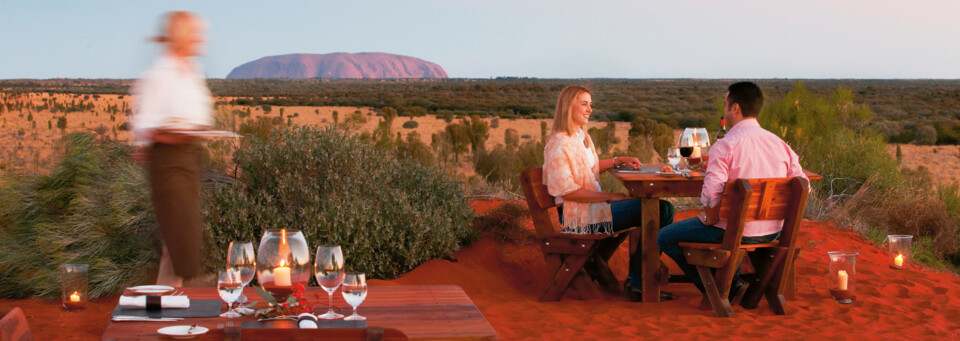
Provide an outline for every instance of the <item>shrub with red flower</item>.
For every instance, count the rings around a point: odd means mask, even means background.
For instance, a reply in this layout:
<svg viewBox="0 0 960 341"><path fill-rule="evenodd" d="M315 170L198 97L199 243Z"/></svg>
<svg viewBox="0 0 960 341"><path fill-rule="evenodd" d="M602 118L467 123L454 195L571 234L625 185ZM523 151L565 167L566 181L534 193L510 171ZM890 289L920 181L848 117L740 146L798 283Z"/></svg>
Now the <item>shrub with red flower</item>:
<svg viewBox="0 0 960 341"><path fill-rule="evenodd" d="M277 302L271 294L265 292L259 288L254 287L257 292L268 302L269 308L257 310L255 316L258 318L271 318L283 316L295 316L305 312L312 312L314 305L304 298L305 286L300 283L296 283L293 287L293 293L283 302Z"/></svg>

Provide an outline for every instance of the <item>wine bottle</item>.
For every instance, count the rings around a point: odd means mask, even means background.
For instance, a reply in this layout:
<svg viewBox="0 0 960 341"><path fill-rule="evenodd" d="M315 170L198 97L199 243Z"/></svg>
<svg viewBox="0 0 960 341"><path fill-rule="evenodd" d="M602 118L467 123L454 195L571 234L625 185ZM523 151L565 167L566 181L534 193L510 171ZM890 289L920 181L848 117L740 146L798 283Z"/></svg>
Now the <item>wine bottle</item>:
<svg viewBox="0 0 960 341"><path fill-rule="evenodd" d="M719 129L716 134L716 140L719 140L723 138L727 132L727 130L725 126L725 117L721 115L720 125Z"/></svg>

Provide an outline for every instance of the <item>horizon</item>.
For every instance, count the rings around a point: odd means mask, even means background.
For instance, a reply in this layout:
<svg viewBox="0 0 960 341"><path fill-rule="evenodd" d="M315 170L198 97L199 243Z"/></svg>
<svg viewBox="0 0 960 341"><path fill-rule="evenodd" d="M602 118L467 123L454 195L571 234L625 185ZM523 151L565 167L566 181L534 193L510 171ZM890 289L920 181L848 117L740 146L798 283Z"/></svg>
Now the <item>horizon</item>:
<svg viewBox="0 0 960 341"><path fill-rule="evenodd" d="M945 80L960 79L960 47L953 41L960 24L950 16L960 10L960 3L942 0L914 4L889 0L832 2L824 0L769 3L755 0L740 0L719 4L694 1L625 3L610 1L588 4L571 1L549 3L496 1L480 4L425 0L399 3L380 1L357 3L306 2L275 4L215 1L197 3L180 0L163 3L131 3L115 0L93 3L23 2L0 0L0 45L7 47L0 54L0 79L134 79L151 64L161 48L145 40L158 32L161 15L176 8L196 12L208 22L206 55L198 58L210 79L222 79L236 66L264 57L296 53L381 52L415 57L440 65L452 79L530 78L537 79L676 79ZM730 36L745 37L742 42L730 40Z"/></svg>

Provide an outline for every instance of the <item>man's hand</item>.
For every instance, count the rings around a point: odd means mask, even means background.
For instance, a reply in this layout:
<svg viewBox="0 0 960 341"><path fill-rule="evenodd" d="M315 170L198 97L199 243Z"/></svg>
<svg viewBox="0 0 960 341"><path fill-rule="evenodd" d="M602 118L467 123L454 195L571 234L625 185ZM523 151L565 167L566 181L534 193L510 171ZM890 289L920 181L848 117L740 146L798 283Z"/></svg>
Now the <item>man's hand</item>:
<svg viewBox="0 0 960 341"><path fill-rule="evenodd" d="M709 226L713 226L719 222L719 209L720 205L719 204L715 207L707 207L705 206L698 216L697 216L702 223Z"/></svg>

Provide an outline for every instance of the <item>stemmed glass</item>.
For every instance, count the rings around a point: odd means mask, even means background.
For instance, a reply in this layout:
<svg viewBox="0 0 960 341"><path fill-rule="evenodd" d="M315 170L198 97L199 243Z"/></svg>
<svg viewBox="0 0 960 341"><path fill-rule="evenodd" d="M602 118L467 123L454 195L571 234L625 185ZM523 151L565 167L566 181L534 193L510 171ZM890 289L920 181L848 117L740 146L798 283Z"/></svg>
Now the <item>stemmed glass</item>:
<svg viewBox="0 0 960 341"><path fill-rule="evenodd" d="M679 153L683 158L685 166L689 166L688 159L693 153L694 147L697 145L696 140L696 130L692 128L686 128L679 138Z"/></svg>
<svg viewBox="0 0 960 341"><path fill-rule="evenodd" d="M227 268L238 271L244 288L252 281L256 271L256 261L252 242L244 242L234 241L229 244L227 258ZM241 293L241 296L239 300L240 304L235 310L242 314L250 314L254 311L248 308L244 308L242 304L247 302L247 297Z"/></svg>
<svg viewBox="0 0 960 341"><path fill-rule="evenodd" d="M337 288L340 287L344 280L344 260L340 245L334 246L318 246L315 259L315 277L319 285L328 293L329 303L329 311L316 317L322 319L338 319L344 316L333 311L332 297Z"/></svg>
<svg viewBox="0 0 960 341"><path fill-rule="evenodd" d="M241 316L240 314L231 309L233 304L239 297L243 288L243 284L241 279L240 272L231 269L219 271L217 288L220 296L228 305L228 311L218 316L222 317L233 318Z"/></svg>
<svg viewBox="0 0 960 341"><path fill-rule="evenodd" d="M681 156L679 148L668 148L667 155L667 159L669 163L673 168L675 172L679 172L678 166L681 160Z"/></svg>
<svg viewBox="0 0 960 341"><path fill-rule="evenodd" d="M357 308L364 300L367 293L367 286L364 273L355 273L351 272L346 274L341 291L344 298L347 303L353 307L353 314L343 319L348 321L359 320L366 320L366 318L358 314Z"/></svg>

